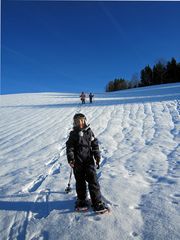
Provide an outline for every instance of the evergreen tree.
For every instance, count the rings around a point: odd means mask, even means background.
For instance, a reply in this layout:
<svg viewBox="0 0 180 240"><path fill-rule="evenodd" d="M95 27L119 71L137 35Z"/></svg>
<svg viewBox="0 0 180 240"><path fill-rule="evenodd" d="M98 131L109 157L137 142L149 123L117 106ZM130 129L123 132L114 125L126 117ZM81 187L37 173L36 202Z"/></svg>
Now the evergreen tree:
<svg viewBox="0 0 180 240"><path fill-rule="evenodd" d="M129 88L128 87L127 83L124 79L120 78L121 79L115 79L114 82L114 90L121 90Z"/></svg>
<svg viewBox="0 0 180 240"><path fill-rule="evenodd" d="M106 92L108 92L120 90L127 89L128 87L127 81L121 78L119 79L115 79L114 81L110 81L107 85L106 88Z"/></svg>
<svg viewBox="0 0 180 240"><path fill-rule="evenodd" d="M153 68L153 84L161 84L165 82L166 67L160 62L158 62Z"/></svg>
<svg viewBox="0 0 180 240"><path fill-rule="evenodd" d="M152 76L152 70L149 65L145 67L141 72L141 80L140 85L143 86L147 86L152 85L153 81Z"/></svg>
<svg viewBox="0 0 180 240"><path fill-rule="evenodd" d="M178 63L177 66L177 82L180 82L180 63Z"/></svg>
<svg viewBox="0 0 180 240"><path fill-rule="evenodd" d="M179 67L174 58L173 59L172 57L171 62L168 62L167 67L167 69L165 79L165 83L171 83L180 81L179 71L178 69Z"/></svg>
<svg viewBox="0 0 180 240"><path fill-rule="evenodd" d="M112 81L110 81L106 87L106 92L109 92L114 91L114 82Z"/></svg>

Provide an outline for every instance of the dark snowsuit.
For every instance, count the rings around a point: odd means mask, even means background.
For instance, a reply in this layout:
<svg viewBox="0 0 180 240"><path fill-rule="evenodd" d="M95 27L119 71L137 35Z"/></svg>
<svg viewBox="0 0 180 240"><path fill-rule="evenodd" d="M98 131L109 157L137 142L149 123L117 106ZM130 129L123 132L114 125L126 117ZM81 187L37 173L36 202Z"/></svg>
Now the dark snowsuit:
<svg viewBox="0 0 180 240"><path fill-rule="evenodd" d="M90 93L89 95L89 99L90 103L92 103L92 99L94 96L94 95Z"/></svg>
<svg viewBox="0 0 180 240"><path fill-rule="evenodd" d="M101 197L100 188L97 177L93 156L96 160L96 158L100 158L100 153L99 149L98 140L95 138L93 133L89 126L87 127L83 130L78 128L74 128L74 130L70 132L70 135L68 140L66 143L66 150L68 162L75 161L74 168L73 168L76 181L76 190L78 199L83 200L85 200L87 196L86 189L86 181L88 182L88 186L92 202L93 205L97 204L96 203L101 201Z"/></svg>

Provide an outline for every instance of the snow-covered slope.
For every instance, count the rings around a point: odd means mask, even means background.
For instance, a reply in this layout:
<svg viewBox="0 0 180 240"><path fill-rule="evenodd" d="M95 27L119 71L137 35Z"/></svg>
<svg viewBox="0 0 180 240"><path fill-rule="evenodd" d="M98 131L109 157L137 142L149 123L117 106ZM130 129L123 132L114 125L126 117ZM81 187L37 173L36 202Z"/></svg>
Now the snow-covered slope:
<svg viewBox="0 0 180 240"><path fill-rule="evenodd" d="M79 103L78 94L67 93L49 93L6 95L1 96L0 134L0 239L34 240L39 239L79 240L102 239L112 240L143 239L156 239L161 240L180 239L180 120L180 84L169 84L165 85L134 89L112 93L96 94L94 103L83 105ZM77 112L85 113L92 129L99 140L102 156L101 168L98 172L103 198L111 209L111 213L106 215L96 215L91 211L84 213L73 212L75 198L74 179L72 183L73 191L69 194L65 194L64 190L67 186L70 171L65 154L65 143L72 125L72 117Z"/></svg>

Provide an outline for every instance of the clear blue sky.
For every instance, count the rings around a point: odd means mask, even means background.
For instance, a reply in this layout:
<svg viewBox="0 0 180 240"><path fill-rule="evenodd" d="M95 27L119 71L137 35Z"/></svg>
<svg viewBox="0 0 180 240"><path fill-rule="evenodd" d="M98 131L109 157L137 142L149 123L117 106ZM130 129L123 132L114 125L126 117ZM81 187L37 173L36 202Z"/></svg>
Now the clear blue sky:
<svg viewBox="0 0 180 240"><path fill-rule="evenodd" d="M90 92L103 92L107 83L115 78L120 77L130 80L134 73L139 73L148 63L151 67L160 59L169 60L173 57L180 63L180 2L87 2L37 1L2 1L2 18L1 31L2 37L1 90L1 94L28 92L50 92L54 91L67 92L79 92L83 91Z"/></svg>

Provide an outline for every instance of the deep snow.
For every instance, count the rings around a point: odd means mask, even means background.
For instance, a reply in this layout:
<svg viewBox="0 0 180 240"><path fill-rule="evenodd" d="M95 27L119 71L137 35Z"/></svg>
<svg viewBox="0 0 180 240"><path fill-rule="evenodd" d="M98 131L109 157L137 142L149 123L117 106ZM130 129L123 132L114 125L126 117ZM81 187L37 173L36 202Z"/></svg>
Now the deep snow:
<svg viewBox="0 0 180 240"><path fill-rule="evenodd" d="M114 240L141 239L156 239L161 240L180 239L180 114L180 83L128 90L111 93L100 93L95 95L94 104L81 105L78 98L79 94L71 93L49 93L1 95L0 136L0 239L34 240L39 239L81 240L100 239ZM70 171L65 154L65 143L72 126L72 117L77 112L85 113L92 129L99 140L102 157L101 168L97 171L104 201L111 207L111 213L104 215L95 215L92 210L85 213L73 212L75 199L74 178L72 182L73 191L69 194L65 194L64 190L67 186Z"/></svg>

